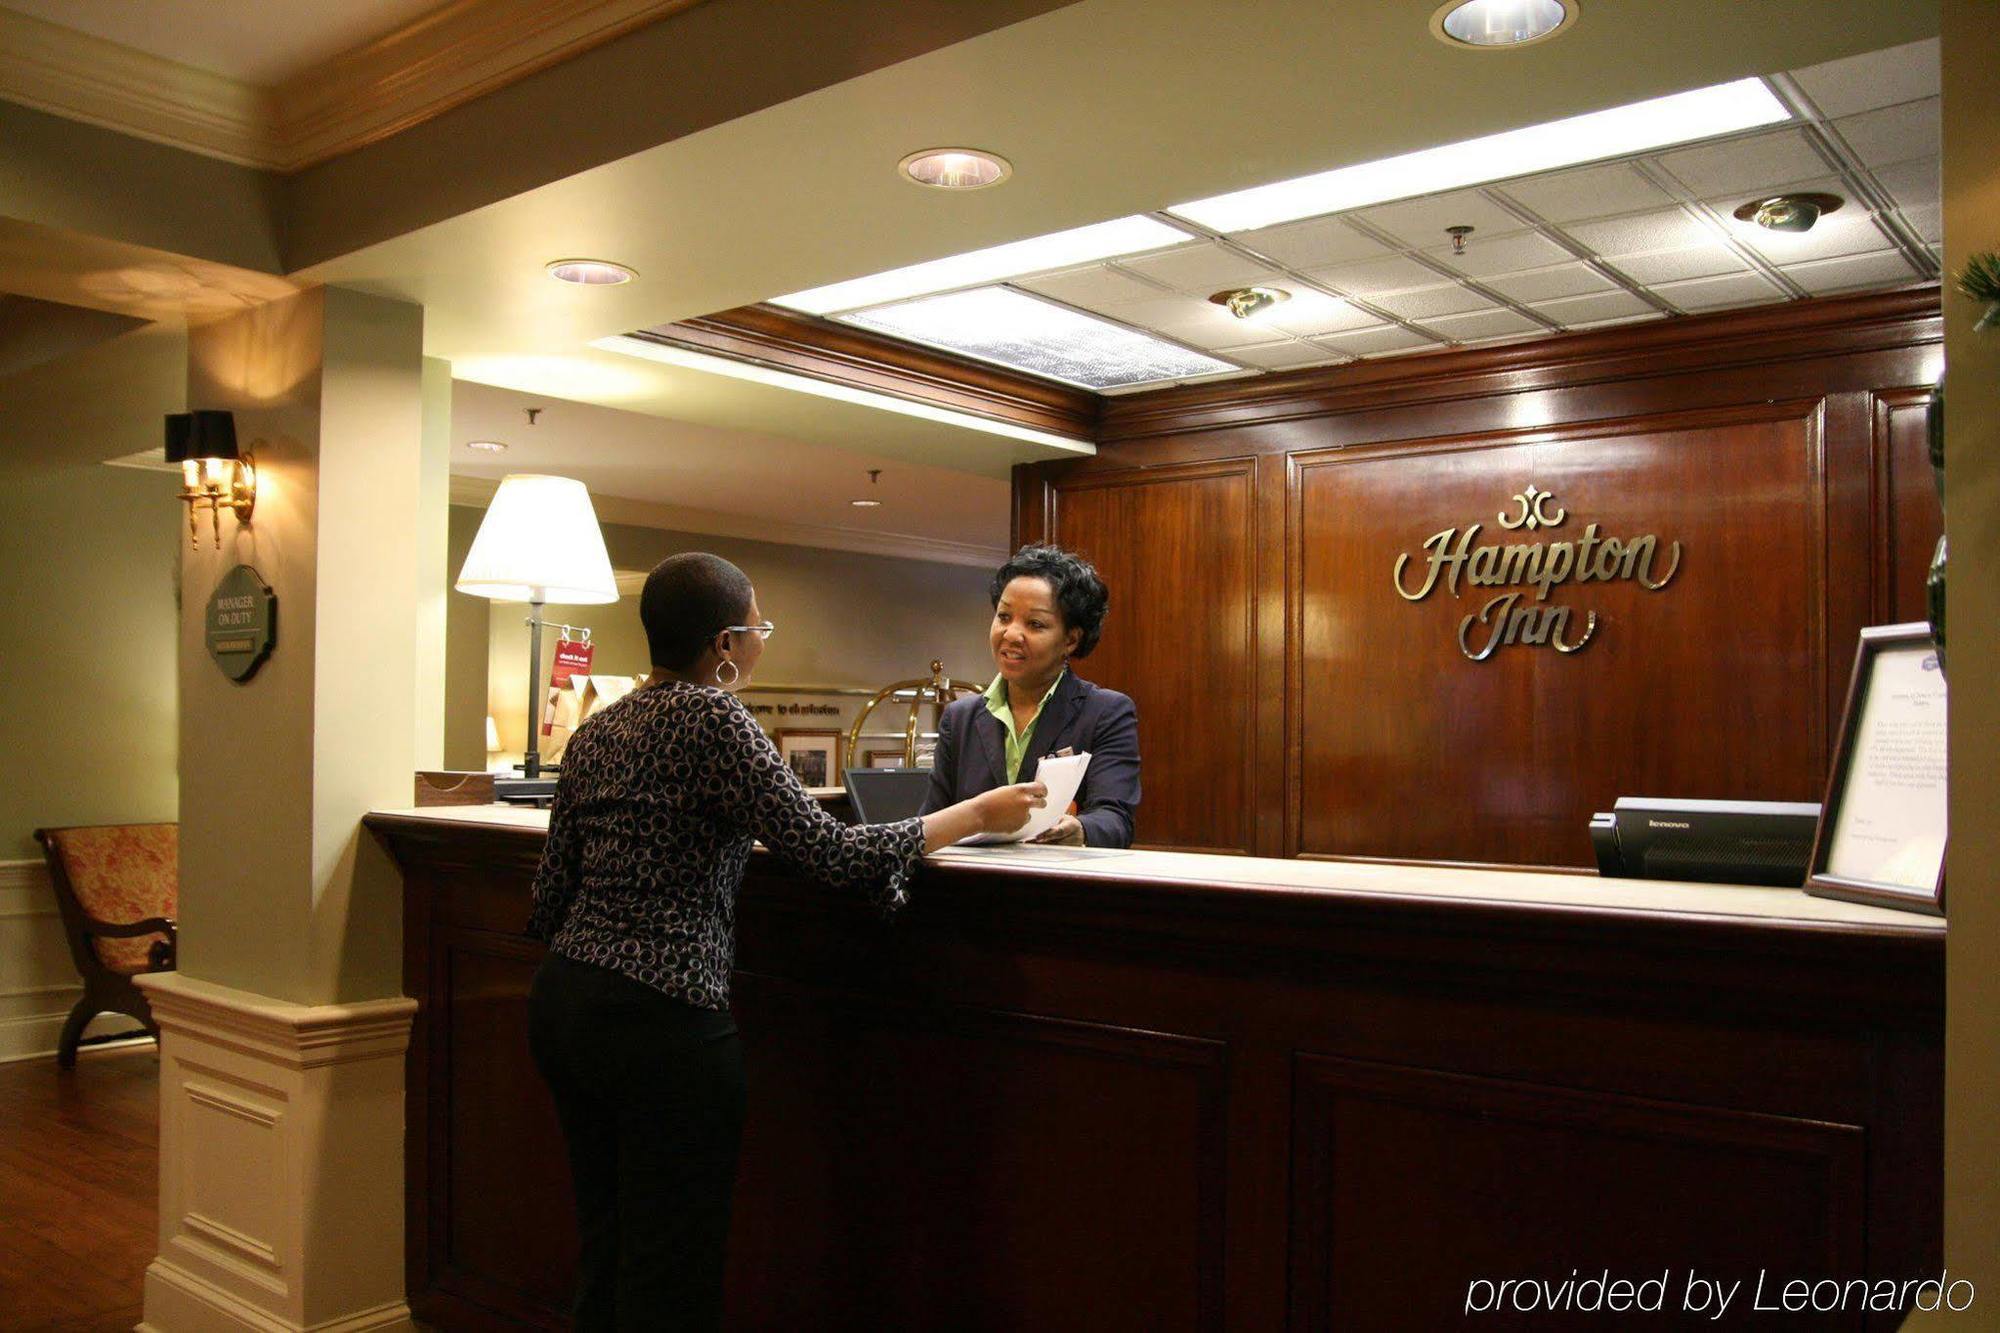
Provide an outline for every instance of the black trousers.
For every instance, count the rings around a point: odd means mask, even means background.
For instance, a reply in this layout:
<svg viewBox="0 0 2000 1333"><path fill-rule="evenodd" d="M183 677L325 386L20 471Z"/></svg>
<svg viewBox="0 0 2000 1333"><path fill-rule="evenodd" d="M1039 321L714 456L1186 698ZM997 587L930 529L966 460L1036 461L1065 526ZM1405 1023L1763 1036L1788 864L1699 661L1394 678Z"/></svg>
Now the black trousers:
<svg viewBox="0 0 2000 1333"><path fill-rule="evenodd" d="M575 1189L581 1247L573 1326L584 1333L637 1329L657 1333L721 1329L724 1258L745 1101L742 1053L730 1014L695 1008L612 971L550 954L534 976L529 999L529 1039L535 1063L552 1091L566 1141Z"/></svg>

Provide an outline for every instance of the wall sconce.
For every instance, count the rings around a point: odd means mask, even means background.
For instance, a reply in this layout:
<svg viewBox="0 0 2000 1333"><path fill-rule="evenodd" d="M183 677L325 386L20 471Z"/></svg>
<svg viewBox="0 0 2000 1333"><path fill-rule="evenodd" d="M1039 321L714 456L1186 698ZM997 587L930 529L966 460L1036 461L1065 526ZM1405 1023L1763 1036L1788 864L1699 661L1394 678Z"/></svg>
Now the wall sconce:
<svg viewBox="0 0 2000 1333"><path fill-rule="evenodd" d="M220 512L224 507L233 510L239 522L247 525L254 509L256 486L254 458L239 449L231 411L203 410L165 416L165 457L167 462L180 464L184 475L180 499L188 506L191 545L198 545L197 511L205 506L211 514L215 544L220 549Z"/></svg>

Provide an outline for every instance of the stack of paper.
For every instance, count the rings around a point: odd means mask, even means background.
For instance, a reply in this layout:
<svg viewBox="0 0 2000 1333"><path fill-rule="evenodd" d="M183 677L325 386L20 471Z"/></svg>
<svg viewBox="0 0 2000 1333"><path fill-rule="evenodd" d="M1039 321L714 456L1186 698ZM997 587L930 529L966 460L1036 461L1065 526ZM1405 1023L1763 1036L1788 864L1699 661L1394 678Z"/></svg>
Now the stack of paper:
<svg viewBox="0 0 2000 1333"><path fill-rule="evenodd" d="M959 845L975 845L1016 842L1035 838L1051 829L1067 811L1079 788L1091 757L1088 751L1072 755L1043 757L1039 762L1034 778L1047 786L1047 801L1044 807L1032 811L1028 823L1014 832L977 834L961 840Z"/></svg>

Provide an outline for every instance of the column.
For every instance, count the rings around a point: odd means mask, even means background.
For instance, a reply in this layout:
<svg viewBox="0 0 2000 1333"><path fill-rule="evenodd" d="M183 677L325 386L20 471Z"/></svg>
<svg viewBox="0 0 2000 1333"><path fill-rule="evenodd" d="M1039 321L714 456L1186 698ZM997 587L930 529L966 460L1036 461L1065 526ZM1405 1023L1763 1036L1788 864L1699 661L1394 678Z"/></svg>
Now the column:
<svg viewBox="0 0 2000 1333"><path fill-rule="evenodd" d="M218 550L205 522L182 560L180 637L181 970L145 981L162 1032L160 1253L147 1272L145 1330L410 1329L402 1269L402 1064L414 1002L401 996L400 881L358 821L370 807L407 804L421 740L436 731L419 700L439 694L434 638L441 633L442 430L426 450L421 308L338 289L314 289L189 333L189 406L233 410L240 445L254 446L259 497L248 525L225 515ZM277 594L276 642L268 661L247 681L230 680L208 656L203 631L207 601L224 572L249 564ZM433 369L430 402L449 400Z"/></svg>

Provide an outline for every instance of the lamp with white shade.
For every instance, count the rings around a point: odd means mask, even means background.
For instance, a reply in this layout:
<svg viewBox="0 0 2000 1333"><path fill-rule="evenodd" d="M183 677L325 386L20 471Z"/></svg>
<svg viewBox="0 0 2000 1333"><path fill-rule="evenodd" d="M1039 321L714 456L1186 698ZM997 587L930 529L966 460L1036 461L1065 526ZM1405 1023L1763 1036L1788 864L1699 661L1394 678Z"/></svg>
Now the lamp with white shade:
<svg viewBox="0 0 2000 1333"><path fill-rule="evenodd" d="M459 591L503 602L527 602L531 608L528 730L522 772L530 780L541 777L538 730L542 705L540 675L542 608L547 601L567 605L612 603L619 599L615 579L587 490L581 482L561 477L513 473L503 479L490 504L454 587Z"/></svg>

